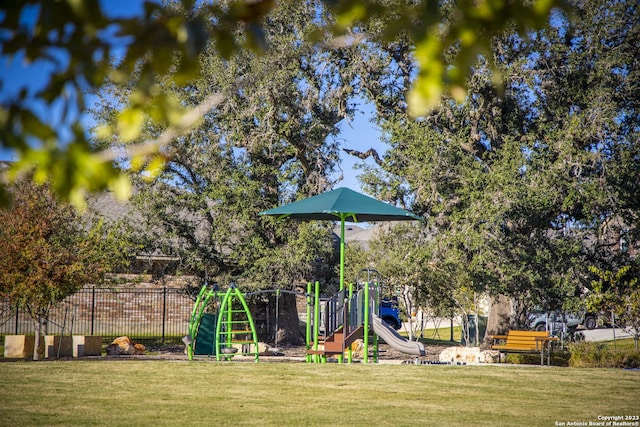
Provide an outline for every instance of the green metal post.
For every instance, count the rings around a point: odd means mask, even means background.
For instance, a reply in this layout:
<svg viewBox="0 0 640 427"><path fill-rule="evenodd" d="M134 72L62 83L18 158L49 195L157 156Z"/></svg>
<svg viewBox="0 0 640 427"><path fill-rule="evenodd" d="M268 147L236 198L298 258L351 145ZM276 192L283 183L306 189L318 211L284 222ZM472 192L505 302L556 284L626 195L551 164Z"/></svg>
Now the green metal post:
<svg viewBox="0 0 640 427"><path fill-rule="evenodd" d="M188 330L188 334L190 335L191 339L191 343L187 345L187 354L189 360L193 360L195 335L197 330L196 322L198 321L197 316L199 305L204 293L206 290L206 284L201 289L198 295L191 314Z"/></svg>
<svg viewBox="0 0 640 427"><path fill-rule="evenodd" d="M233 331L233 297L231 293L232 289L230 287L229 291L229 297L227 307L227 313L225 321L226 323L226 331ZM232 333L225 333L226 341L226 347L230 347L232 339Z"/></svg>
<svg viewBox="0 0 640 427"><path fill-rule="evenodd" d="M344 304L344 301L342 301L343 310L342 311L342 330L343 334L342 351L337 357L337 362L341 365L344 361L344 341L346 338L348 330L347 329L348 316L347 315L348 306ZM344 298L347 294L340 292L342 293L338 294Z"/></svg>
<svg viewBox="0 0 640 427"><path fill-rule="evenodd" d="M315 290L314 313L314 350L318 350L319 330L320 308L320 298L319 281L315 281ZM314 357L316 364L320 361L319 355L315 354Z"/></svg>
<svg viewBox="0 0 640 427"><path fill-rule="evenodd" d="M229 303L231 288L228 288L223 298L221 303L217 321L216 326L216 341L215 345L216 351L216 358L219 362L221 359L221 339L222 325L224 320L223 317L225 313L226 308ZM229 315L231 310L227 310ZM230 334L224 334L228 336Z"/></svg>
<svg viewBox="0 0 640 427"><path fill-rule="evenodd" d="M226 327L225 334L226 338L225 343L228 347L232 345L233 311L233 297L236 297L240 302L246 317L246 321L249 325L255 352L255 362L259 361L259 353L257 335L254 322L246 302L242 293L235 286L231 286L226 292L221 304L219 314L219 319L216 325L216 359L221 360L220 338L222 331L222 323L225 322ZM226 314L226 319L222 320L223 315Z"/></svg>
<svg viewBox="0 0 640 427"><path fill-rule="evenodd" d="M255 354L255 362L257 363L259 360L259 352L257 335L255 325L251 313L244 297L242 293L236 288L234 288L235 293L243 308L246 314L247 318L251 331Z"/></svg>
<svg viewBox="0 0 640 427"><path fill-rule="evenodd" d="M364 291L365 295L364 296L364 334L363 338L364 344L363 343L364 349L364 358L363 362L368 364L369 340L369 285L366 281L364 285L365 286Z"/></svg>
<svg viewBox="0 0 640 427"><path fill-rule="evenodd" d="M190 320L188 332L192 341L187 347L188 360L193 360L194 351L199 327L204 311L210 298L216 295L216 291L212 289L207 292L207 285L205 285L201 288L193 308Z"/></svg>
<svg viewBox="0 0 640 427"><path fill-rule="evenodd" d="M348 304L348 313L349 313L347 318L349 319L351 318L352 310L356 309L357 310L357 304L355 304L356 307L352 307L353 287L353 283L349 283ZM353 353L352 348L353 347L349 346L348 353L348 363L352 364L353 357Z"/></svg>
<svg viewBox="0 0 640 427"><path fill-rule="evenodd" d="M341 227L340 250L340 270L339 285L339 289L341 292L344 288L344 274L345 252L345 219L346 215L341 214Z"/></svg>
<svg viewBox="0 0 640 427"><path fill-rule="evenodd" d="M312 286L311 282L307 282L306 309L306 326L305 331L306 347L307 351L311 349L312 335L311 320L312 322L311 311L311 290L312 292L311 286ZM306 358L306 362L311 362L311 355L307 353Z"/></svg>

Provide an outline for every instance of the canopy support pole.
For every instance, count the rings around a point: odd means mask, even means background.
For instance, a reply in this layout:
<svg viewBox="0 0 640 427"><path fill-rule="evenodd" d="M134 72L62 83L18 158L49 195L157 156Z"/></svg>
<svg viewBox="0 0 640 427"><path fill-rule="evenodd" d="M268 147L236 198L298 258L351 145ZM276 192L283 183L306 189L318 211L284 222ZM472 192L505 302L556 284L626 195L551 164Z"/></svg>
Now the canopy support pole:
<svg viewBox="0 0 640 427"><path fill-rule="evenodd" d="M344 273L345 251L345 215L341 213L340 217L341 223L340 247L340 270L339 285L339 289L341 292L344 288Z"/></svg>

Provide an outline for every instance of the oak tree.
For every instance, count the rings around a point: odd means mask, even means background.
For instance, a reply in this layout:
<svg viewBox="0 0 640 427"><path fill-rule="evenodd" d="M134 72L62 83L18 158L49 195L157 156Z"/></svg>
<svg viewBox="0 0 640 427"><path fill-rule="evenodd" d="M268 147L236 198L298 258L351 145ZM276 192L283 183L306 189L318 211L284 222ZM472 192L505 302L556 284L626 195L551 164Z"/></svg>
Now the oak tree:
<svg viewBox="0 0 640 427"><path fill-rule="evenodd" d="M525 325L527 312L534 304L546 309L568 308L571 301L577 301L591 281L586 268L593 261L605 266L619 265L629 258L615 248L620 231L635 236L637 225L636 189L638 118L637 108L638 64L637 58L639 10L635 1L603 2L572 2L572 14L554 13L546 28L522 34L510 30L493 38L491 53L475 59L474 68L466 83L468 96L459 104L446 96L438 107L417 120L410 117L405 89L415 73L410 38L401 36L391 43L379 43L375 62L369 62L371 78L362 82L376 108L379 123L390 149L377 159L378 169L365 169L363 185L382 198L400 204L411 203L414 210L427 216L435 229L433 238L422 245L441 271L451 271L455 274L440 280L462 280L467 287L510 296L515 304L518 324ZM502 74L502 91L498 91L492 81L493 69Z"/></svg>

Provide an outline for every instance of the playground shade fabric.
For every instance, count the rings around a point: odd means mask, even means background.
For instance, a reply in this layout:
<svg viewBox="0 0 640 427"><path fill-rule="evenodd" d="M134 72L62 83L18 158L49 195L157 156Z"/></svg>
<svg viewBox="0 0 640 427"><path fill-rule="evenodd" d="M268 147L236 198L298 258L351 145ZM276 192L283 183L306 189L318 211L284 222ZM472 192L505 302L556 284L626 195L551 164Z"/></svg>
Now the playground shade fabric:
<svg viewBox="0 0 640 427"><path fill-rule="evenodd" d="M300 220L335 220L355 222L423 220L423 218L408 211L393 206L347 188L340 188L262 212L259 214Z"/></svg>
<svg viewBox="0 0 640 427"><path fill-rule="evenodd" d="M279 219L284 218L299 220L339 220L341 224L340 241L340 290L344 289L344 247L345 221L359 222L378 221L394 221L423 220L423 218L405 210L387 204L347 188L340 188L259 213L259 215L275 216Z"/></svg>

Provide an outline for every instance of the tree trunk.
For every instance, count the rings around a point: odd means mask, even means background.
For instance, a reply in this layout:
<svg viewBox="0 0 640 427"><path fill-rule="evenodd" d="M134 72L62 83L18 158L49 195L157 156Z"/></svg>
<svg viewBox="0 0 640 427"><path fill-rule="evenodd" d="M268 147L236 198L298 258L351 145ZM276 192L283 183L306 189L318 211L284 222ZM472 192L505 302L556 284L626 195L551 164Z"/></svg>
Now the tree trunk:
<svg viewBox="0 0 640 427"><path fill-rule="evenodd" d="M42 330L42 316L40 315L39 314L35 320L35 336L34 341L33 360L37 361L38 359L39 361L39 354L40 342Z"/></svg>
<svg viewBox="0 0 640 427"><path fill-rule="evenodd" d="M403 285L402 290L402 297L405 304L406 311L408 324L409 325L408 336L409 341L413 341L414 337L413 330L413 311L414 311L412 294L410 286Z"/></svg>
<svg viewBox="0 0 640 427"><path fill-rule="evenodd" d="M478 293L474 292L474 299L475 315L474 322L475 330L474 345L476 346L480 346L481 344L479 339L480 335L479 311L478 309L477 294Z"/></svg>
<svg viewBox="0 0 640 427"><path fill-rule="evenodd" d="M296 296L288 293L281 293L278 302L278 309L277 328L275 318L273 322L275 334L274 335L274 342L276 346L284 344L291 345L301 345L304 341L303 336L301 331L296 302Z"/></svg>
<svg viewBox="0 0 640 427"><path fill-rule="evenodd" d="M466 347L470 347L470 338L469 317L468 312L461 307L460 305L460 309L462 313L462 338Z"/></svg>
<svg viewBox="0 0 640 427"><path fill-rule="evenodd" d="M477 311L476 310L476 314L474 318L475 334L474 341L474 345L476 346L480 346L481 344L479 339L480 337L480 328L479 317L480 317Z"/></svg>
<svg viewBox="0 0 640 427"><path fill-rule="evenodd" d="M484 341L482 344L481 348L485 349L490 347L491 343L490 335L506 334L510 326L512 307L511 300L505 295L500 295L496 298L492 298L490 310L487 322L487 328Z"/></svg>

